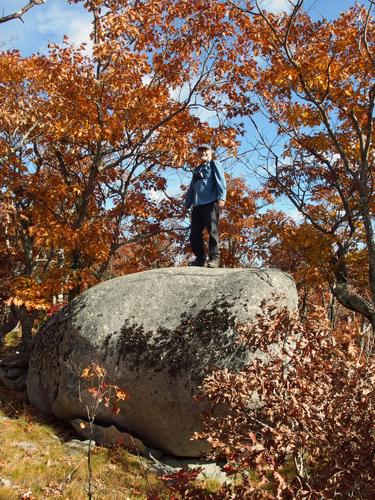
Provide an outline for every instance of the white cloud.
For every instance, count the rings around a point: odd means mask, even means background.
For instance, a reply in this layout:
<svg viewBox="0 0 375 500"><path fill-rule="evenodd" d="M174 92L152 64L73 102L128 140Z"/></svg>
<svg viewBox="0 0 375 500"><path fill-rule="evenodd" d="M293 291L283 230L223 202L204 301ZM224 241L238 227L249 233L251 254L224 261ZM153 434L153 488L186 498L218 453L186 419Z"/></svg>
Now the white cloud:
<svg viewBox="0 0 375 500"><path fill-rule="evenodd" d="M285 11L287 11L287 12L291 10L291 4L290 0L264 0L261 5L262 7L263 8L271 12L277 13Z"/></svg>
<svg viewBox="0 0 375 500"><path fill-rule="evenodd" d="M87 12L74 6L70 6L60 0L50 1L50 4L44 9L40 9L35 17L36 30L50 40L60 42L63 35L68 35L71 42L77 45L83 43L87 43L87 50L91 51L92 47L92 43L90 39L90 33L92 29L92 18Z"/></svg>

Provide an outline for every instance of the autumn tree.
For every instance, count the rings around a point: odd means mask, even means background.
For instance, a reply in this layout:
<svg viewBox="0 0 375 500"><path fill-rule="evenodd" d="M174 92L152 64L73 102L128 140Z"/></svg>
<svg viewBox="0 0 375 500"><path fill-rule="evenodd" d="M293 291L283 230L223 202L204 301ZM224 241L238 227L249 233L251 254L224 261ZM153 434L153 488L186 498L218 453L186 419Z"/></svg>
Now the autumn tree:
<svg viewBox="0 0 375 500"><path fill-rule="evenodd" d="M0 114L1 202L6 215L2 220L1 253L10 264L2 282L9 308L8 326L16 319L22 322L25 342L29 337L37 312L50 307L54 297L72 298L79 292L102 278L112 257L121 246L136 241L144 245L162 230L161 222L176 205L158 207L148 199L147 192L165 188L165 166L180 167L196 142L212 141L224 147L234 147L235 130L222 121L214 130L191 111L198 106L216 106L216 112L225 111L219 100L228 87L216 77L228 70L219 56L222 27L213 22L203 30L207 13L212 10L208 2L197 14L192 5L181 2L139 1L129 2L117 0L109 2L89 1L84 4L93 17L92 39L93 47L92 55L85 52L85 47L73 47L66 38L62 47L52 45L48 56L37 55L24 59L16 52L4 52L0 58L1 87L0 91L1 109ZM184 23L185 13L194 23Z"/></svg>
<svg viewBox="0 0 375 500"><path fill-rule="evenodd" d="M364 317L349 310L340 304L332 293L329 284L334 278L331 262L332 244L334 240L322 239L320 231L305 221L297 221L285 214L277 220L270 220L269 225L270 239L266 242L263 262L268 266L277 268L293 276L299 293L299 306L301 318L307 318L310 312L314 311L317 306L322 307L333 326L341 319L346 317L348 321L357 320L365 330L368 324ZM352 281L358 292L365 295L368 287L366 267L366 253L364 248L354 248L347 257L347 265Z"/></svg>
<svg viewBox="0 0 375 500"><path fill-rule="evenodd" d="M256 169L263 175L269 188L277 195L286 195L313 230L319 231L324 245L332 244L329 257L332 272L331 291L341 304L363 315L375 326L375 244L373 222L374 215L373 140L374 135L373 120L375 95L374 72L374 26L371 13L373 2L367 8L356 5L333 21L324 20L314 21L304 9L304 0L290 1L291 13L272 14L262 10L260 2L228 3L241 33L237 43L247 45L249 53L257 56L258 75L255 81L248 78L247 69L252 69L255 61L250 57L239 71L248 83L250 101L258 101L258 109L274 126L279 138L278 147L264 134L254 116L249 116L257 130L260 146L267 151ZM365 293L359 294L350 271L349 260L353 252L364 248L366 252L367 285Z"/></svg>

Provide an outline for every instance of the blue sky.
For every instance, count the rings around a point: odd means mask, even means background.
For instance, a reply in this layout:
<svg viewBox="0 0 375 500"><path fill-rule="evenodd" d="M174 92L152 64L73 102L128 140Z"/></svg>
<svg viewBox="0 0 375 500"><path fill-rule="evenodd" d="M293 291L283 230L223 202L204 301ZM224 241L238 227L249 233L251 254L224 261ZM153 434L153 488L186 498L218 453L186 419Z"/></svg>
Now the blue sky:
<svg viewBox="0 0 375 500"><path fill-rule="evenodd" d="M89 34L91 27L91 18L81 5L71 5L65 0L46 0L44 5L36 6L24 15L23 23L17 19L0 25L0 50L7 50L18 49L24 57L34 53L46 53L49 42L61 43L64 35L68 35L71 42L79 44L85 41L90 46ZM324 17L330 19L336 18L339 14L355 4L355 0L305 0L305 8L315 20ZM14 12L26 4L29 0L0 0L0 15L5 15ZM278 11L287 9L290 4L289 0L263 0L263 6L269 10ZM179 190L179 184L188 182L188 177L181 172L171 176L169 186L171 194ZM246 149L254 134L249 126L248 135L245 139L243 146ZM261 122L262 128L271 130L269 124ZM239 167L234 173L243 173ZM363 4L368 5L368 0L364 0ZM289 207L288 211L293 209Z"/></svg>

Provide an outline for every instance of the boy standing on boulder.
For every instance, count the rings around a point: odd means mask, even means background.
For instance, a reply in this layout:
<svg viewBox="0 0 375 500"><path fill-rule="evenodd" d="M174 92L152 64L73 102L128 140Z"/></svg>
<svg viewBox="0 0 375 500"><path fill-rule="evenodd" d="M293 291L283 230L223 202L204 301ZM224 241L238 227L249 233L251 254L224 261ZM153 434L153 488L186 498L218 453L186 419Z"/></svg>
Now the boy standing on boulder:
<svg viewBox="0 0 375 500"><path fill-rule="evenodd" d="M191 222L190 243L193 252L196 258L188 266L194 266L203 267L205 263L206 258L203 239L203 233L205 227L209 235L209 260L207 267L216 269L219 265L219 230L218 226L220 209L224 208L226 197L226 182L223 170L219 163L213 160L213 153L211 147L207 144L198 146L197 151L201 159L201 163L196 167L185 199L184 210L189 209L192 205Z"/></svg>

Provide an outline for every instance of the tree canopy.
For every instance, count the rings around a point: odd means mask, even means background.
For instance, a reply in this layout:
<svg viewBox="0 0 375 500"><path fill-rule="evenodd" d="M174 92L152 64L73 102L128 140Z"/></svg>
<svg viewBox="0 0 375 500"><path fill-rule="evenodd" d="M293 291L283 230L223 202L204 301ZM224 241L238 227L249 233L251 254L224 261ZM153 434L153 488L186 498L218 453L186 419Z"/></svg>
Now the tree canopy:
<svg viewBox="0 0 375 500"><path fill-rule="evenodd" d="M222 215L223 261L226 266L274 264L293 274L305 290L323 282L342 305L362 315L375 325L375 273L373 152L374 70L374 29L370 7L356 5L333 21L312 19L304 9L304 0L291 1L292 11L275 14L263 10L260 2L160 0L70 0L71 4L81 3L92 17L92 52L84 44L76 47L66 38L61 45L51 44L48 53L22 57L18 51L3 51L0 55L0 176L1 190L0 277L2 285L3 333L17 320L23 321L27 338L36 317L59 301L69 300L86 288L116 272L131 272L155 265L169 265L185 261L187 224L181 216L182 194L167 194L168 170L178 170L197 161L193 153L196 144L209 141L218 151L241 155L241 143L253 124L256 171L242 176L231 175L227 212ZM286 195L303 219L300 225L272 205L275 198ZM277 145L259 124L259 117L267 119L278 140ZM198 108L217 114L214 125L199 117ZM252 175L258 175L262 181L260 189L251 188Z"/></svg>

